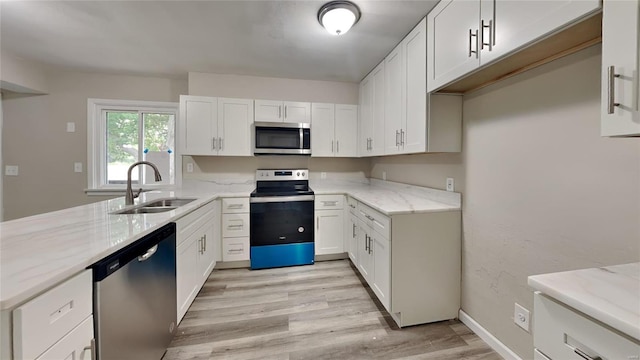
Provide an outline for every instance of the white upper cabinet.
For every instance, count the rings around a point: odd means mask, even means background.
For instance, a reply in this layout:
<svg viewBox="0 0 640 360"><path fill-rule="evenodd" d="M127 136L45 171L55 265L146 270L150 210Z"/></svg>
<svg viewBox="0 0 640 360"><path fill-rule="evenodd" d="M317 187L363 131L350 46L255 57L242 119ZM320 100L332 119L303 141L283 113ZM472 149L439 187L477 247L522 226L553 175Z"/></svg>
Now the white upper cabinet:
<svg viewBox="0 0 640 360"><path fill-rule="evenodd" d="M383 60L372 72L372 115L371 127L370 152L372 156L384 155L385 125L385 64Z"/></svg>
<svg viewBox="0 0 640 360"><path fill-rule="evenodd" d="M404 59L404 47L402 42L385 58L385 114L384 122L385 126L385 154L393 154L401 152L401 129L403 129L406 123L405 89L406 79L406 71ZM426 89L423 88L423 96Z"/></svg>
<svg viewBox="0 0 640 360"><path fill-rule="evenodd" d="M537 1L533 0L514 1L510 0L442 0L427 16L428 39L427 44L429 57L427 63L428 91L432 92L470 73L479 68L535 42L600 9L600 0Z"/></svg>
<svg viewBox="0 0 640 360"><path fill-rule="evenodd" d="M357 105L313 103L311 107L312 117L312 129L311 133L312 137L311 141L313 157L357 157L357 129L358 109Z"/></svg>
<svg viewBox="0 0 640 360"><path fill-rule="evenodd" d="M334 127L335 129L335 104L313 103L311 107L312 114L311 145L312 149L311 154L315 157L330 157L334 156L335 144Z"/></svg>
<svg viewBox="0 0 640 360"><path fill-rule="evenodd" d="M601 135L606 136L640 136L640 115L639 106L640 101L639 76L640 49L639 45L640 21L640 1L605 1L603 11L602 50L602 58Z"/></svg>
<svg viewBox="0 0 640 360"><path fill-rule="evenodd" d="M358 130L358 105L339 104L335 104L335 128L336 150L335 155L338 157L357 157L357 152L358 138L357 134Z"/></svg>
<svg viewBox="0 0 640 360"><path fill-rule="evenodd" d="M237 156L251 156L251 136L250 132L253 115L253 101L249 99L236 99L190 96L182 95L180 99L180 114L178 130L178 146L181 155L214 155Z"/></svg>
<svg viewBox="0 0 640 360"><path fill-rule="evenodd" d="M181 155L212 155L216 152L213 144L214 140L218 138L217 129L217 99L212 97L190 96L180 96L180 114L178 130L178 145Z"/></svg>
<svg viewBox="0 0 640 360"><path fill-rule="evenodd" d="M426 135L430 131L427 120L428 108L426 89L427 80L426 71L426 31L426 17L406 36L402 43L404 51L405 85L405 114L403 115L404 123L400 131L401 153L413 153L429 151ZM446 117L446 121L452 122L452 125L461 124L461 117L452 116L459 110L454 107ZM461 151L460 147L452 151ZM432 150L450 151L442 149L434 149Z"/></svg>
<svg viewBox="0 0 640 360"><path fill-rule="evenodd" d="M279 122L302 123L310 123L311 115L311 104L307 102L274 101L274 100L255 100L255 121L260 122Z"/></svg>
<svg viewBox="0 0 640 360"><path fill-rule="evenodd" d="M358 152L359 156L371 156L371 148L370 146L373 126L372 121L372 97L373 83L371 80L371 73L360 82L359 95L360 98L359 103L360 110L359 121L359 150Z"/></svg>
<svg viewBox="0 0 640 360"><path fill-rule="evenodd" d="M253 122L253 101L249 99L218 98L218 132L219 136L218 147L218 155L231 156L252 156L251 135L251 125Z"/></svg>

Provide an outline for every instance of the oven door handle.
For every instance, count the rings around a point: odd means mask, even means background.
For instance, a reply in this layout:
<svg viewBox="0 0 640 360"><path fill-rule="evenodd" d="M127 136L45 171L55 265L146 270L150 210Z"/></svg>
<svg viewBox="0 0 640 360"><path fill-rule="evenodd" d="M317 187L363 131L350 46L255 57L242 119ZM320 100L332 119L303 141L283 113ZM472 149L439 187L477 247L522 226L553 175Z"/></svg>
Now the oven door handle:
<svg viewBox="0 0 640 360"><path fill-rule="evenodd" d="M279 196L257 197L250 197L250 203L268 203L283 202L306 201L312 201L315 199L315 195L296 195L292 196Z"/></svg>

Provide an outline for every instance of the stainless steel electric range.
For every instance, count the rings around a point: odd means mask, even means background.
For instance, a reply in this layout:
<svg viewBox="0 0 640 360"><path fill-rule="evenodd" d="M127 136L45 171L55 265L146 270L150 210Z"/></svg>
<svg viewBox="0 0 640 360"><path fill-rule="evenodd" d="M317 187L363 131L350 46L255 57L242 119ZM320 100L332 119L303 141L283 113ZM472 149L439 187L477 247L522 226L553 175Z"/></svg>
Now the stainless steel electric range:
<svg viewBox="0 0 640 360"><path fill-rule="evenodd" d="M315 252L314 247L314 193L309 187L307 168L294 170L256 170L256 189L250 194L250 246L251 268L256 269L313 264Z"/></svg>

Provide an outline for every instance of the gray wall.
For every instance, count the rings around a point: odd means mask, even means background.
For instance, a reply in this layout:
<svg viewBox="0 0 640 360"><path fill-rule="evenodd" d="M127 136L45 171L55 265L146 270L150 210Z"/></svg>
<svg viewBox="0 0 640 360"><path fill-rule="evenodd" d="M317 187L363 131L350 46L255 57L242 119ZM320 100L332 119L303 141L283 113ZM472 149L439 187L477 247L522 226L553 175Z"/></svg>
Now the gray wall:
<svg viewBox="0 0 640 360"><path fill-rule="evenodd" d="M178 101L179 95L187 92L187 81L173 79L50 71L47 77L47 95L31 96L8 94L3 98L3 108L4 122L2 152L4 164L19 166L19 177L4 177L4 221L107 199L99 196L88 196L83 192L87 187L87 98L96 98L157 101ZM66 133L66 122L76 122L76 133ZM74 162L82 162L84 171L80 174L73 171Z"/></svg>

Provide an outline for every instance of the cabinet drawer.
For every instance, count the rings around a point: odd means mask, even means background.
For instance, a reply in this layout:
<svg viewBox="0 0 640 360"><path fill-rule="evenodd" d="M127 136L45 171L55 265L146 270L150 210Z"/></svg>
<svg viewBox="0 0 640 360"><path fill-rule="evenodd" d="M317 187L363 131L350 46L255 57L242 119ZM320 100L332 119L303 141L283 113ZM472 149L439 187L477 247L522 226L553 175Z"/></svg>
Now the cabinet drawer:
<svg viewBox="0 0 640 360"><path fill-rule="evenodd" d="M222 219L222 237L242 237L249 236L249 222L250 217L248 213L246 214L223 214Z"/></svg>
<svg viewBox="0 0 640 360"><path fill-rule="evenodd" d="M91 270L87 270L82 273L17 308L13 312L13 335L14 357L18 359L33 359L41 354L84 320L92 313L92 275Z"/></svg>
<svg viewBox="0 0 640 360"><path fill-rule="evenodd" d="M228 214L235 213L249 213L249 198L222 198L222 213Z"/></svg>
<svg viewBox="0 0 640 360"><path fill-rule="evenodd" d="M638 359L640 355L640 344L592 320L570 308L560 304L537 291L534 295L534 346L542 353L551 359L576 360L584 360L584 358L576 353L576 348L593 358L600 357L604 359Z"/></svg>
<svg viewBox="0 0 640 360"><path fill-rule="evenodd" d="M353 214L357 214L357 207L358 201L351 197L347 197L347 204L349 211Z"/></svg>
<svg viewBox="0 0 640 360"><path fill-rule="evenodd" d="M248 260L250 259L249 248L249 237L242 237L238 238L223 238L222 246L223 248L223 252L222 261L235 261Z"/></svg>
<svg viewBox="0 0 640 360"><path fill-rule="evenodd" d="M534 360L551 360L542 353L537 349L534 349Z"/></svg>
<svg viewBox="0 0 640 360"><path fill-rule="evenodd" d="M49 360L72 359L88 360L92 359L91 351L95 351L95 344L93 344L93 317L91 316L86 319L77 327L55 344L39 357L35 360Z"/></svg>
<svg viewBox="0 0 640 360"><path fill-rule="evenodd" d="M390 239L390 218L387 216L379 212L364 204L359 202L357 210L358 210L357 215L364 223L372 227L374 230L387 239Z"/></svg>
<svg viewBox="0 0 640 360"><path fill-rule="evenodd" d="M213 201L179 219L176 221L177 235L177 246L181 243L207 222L213 221L214 217L215 206L219 206L217 201Z"/></svg>
<svg viewBox="0 0 640 360"><path fill-rule="evenodd" d="M316 210L332 210L343 209L344 203L344 195L317 195L315 198L314 205Z"/></svg>

